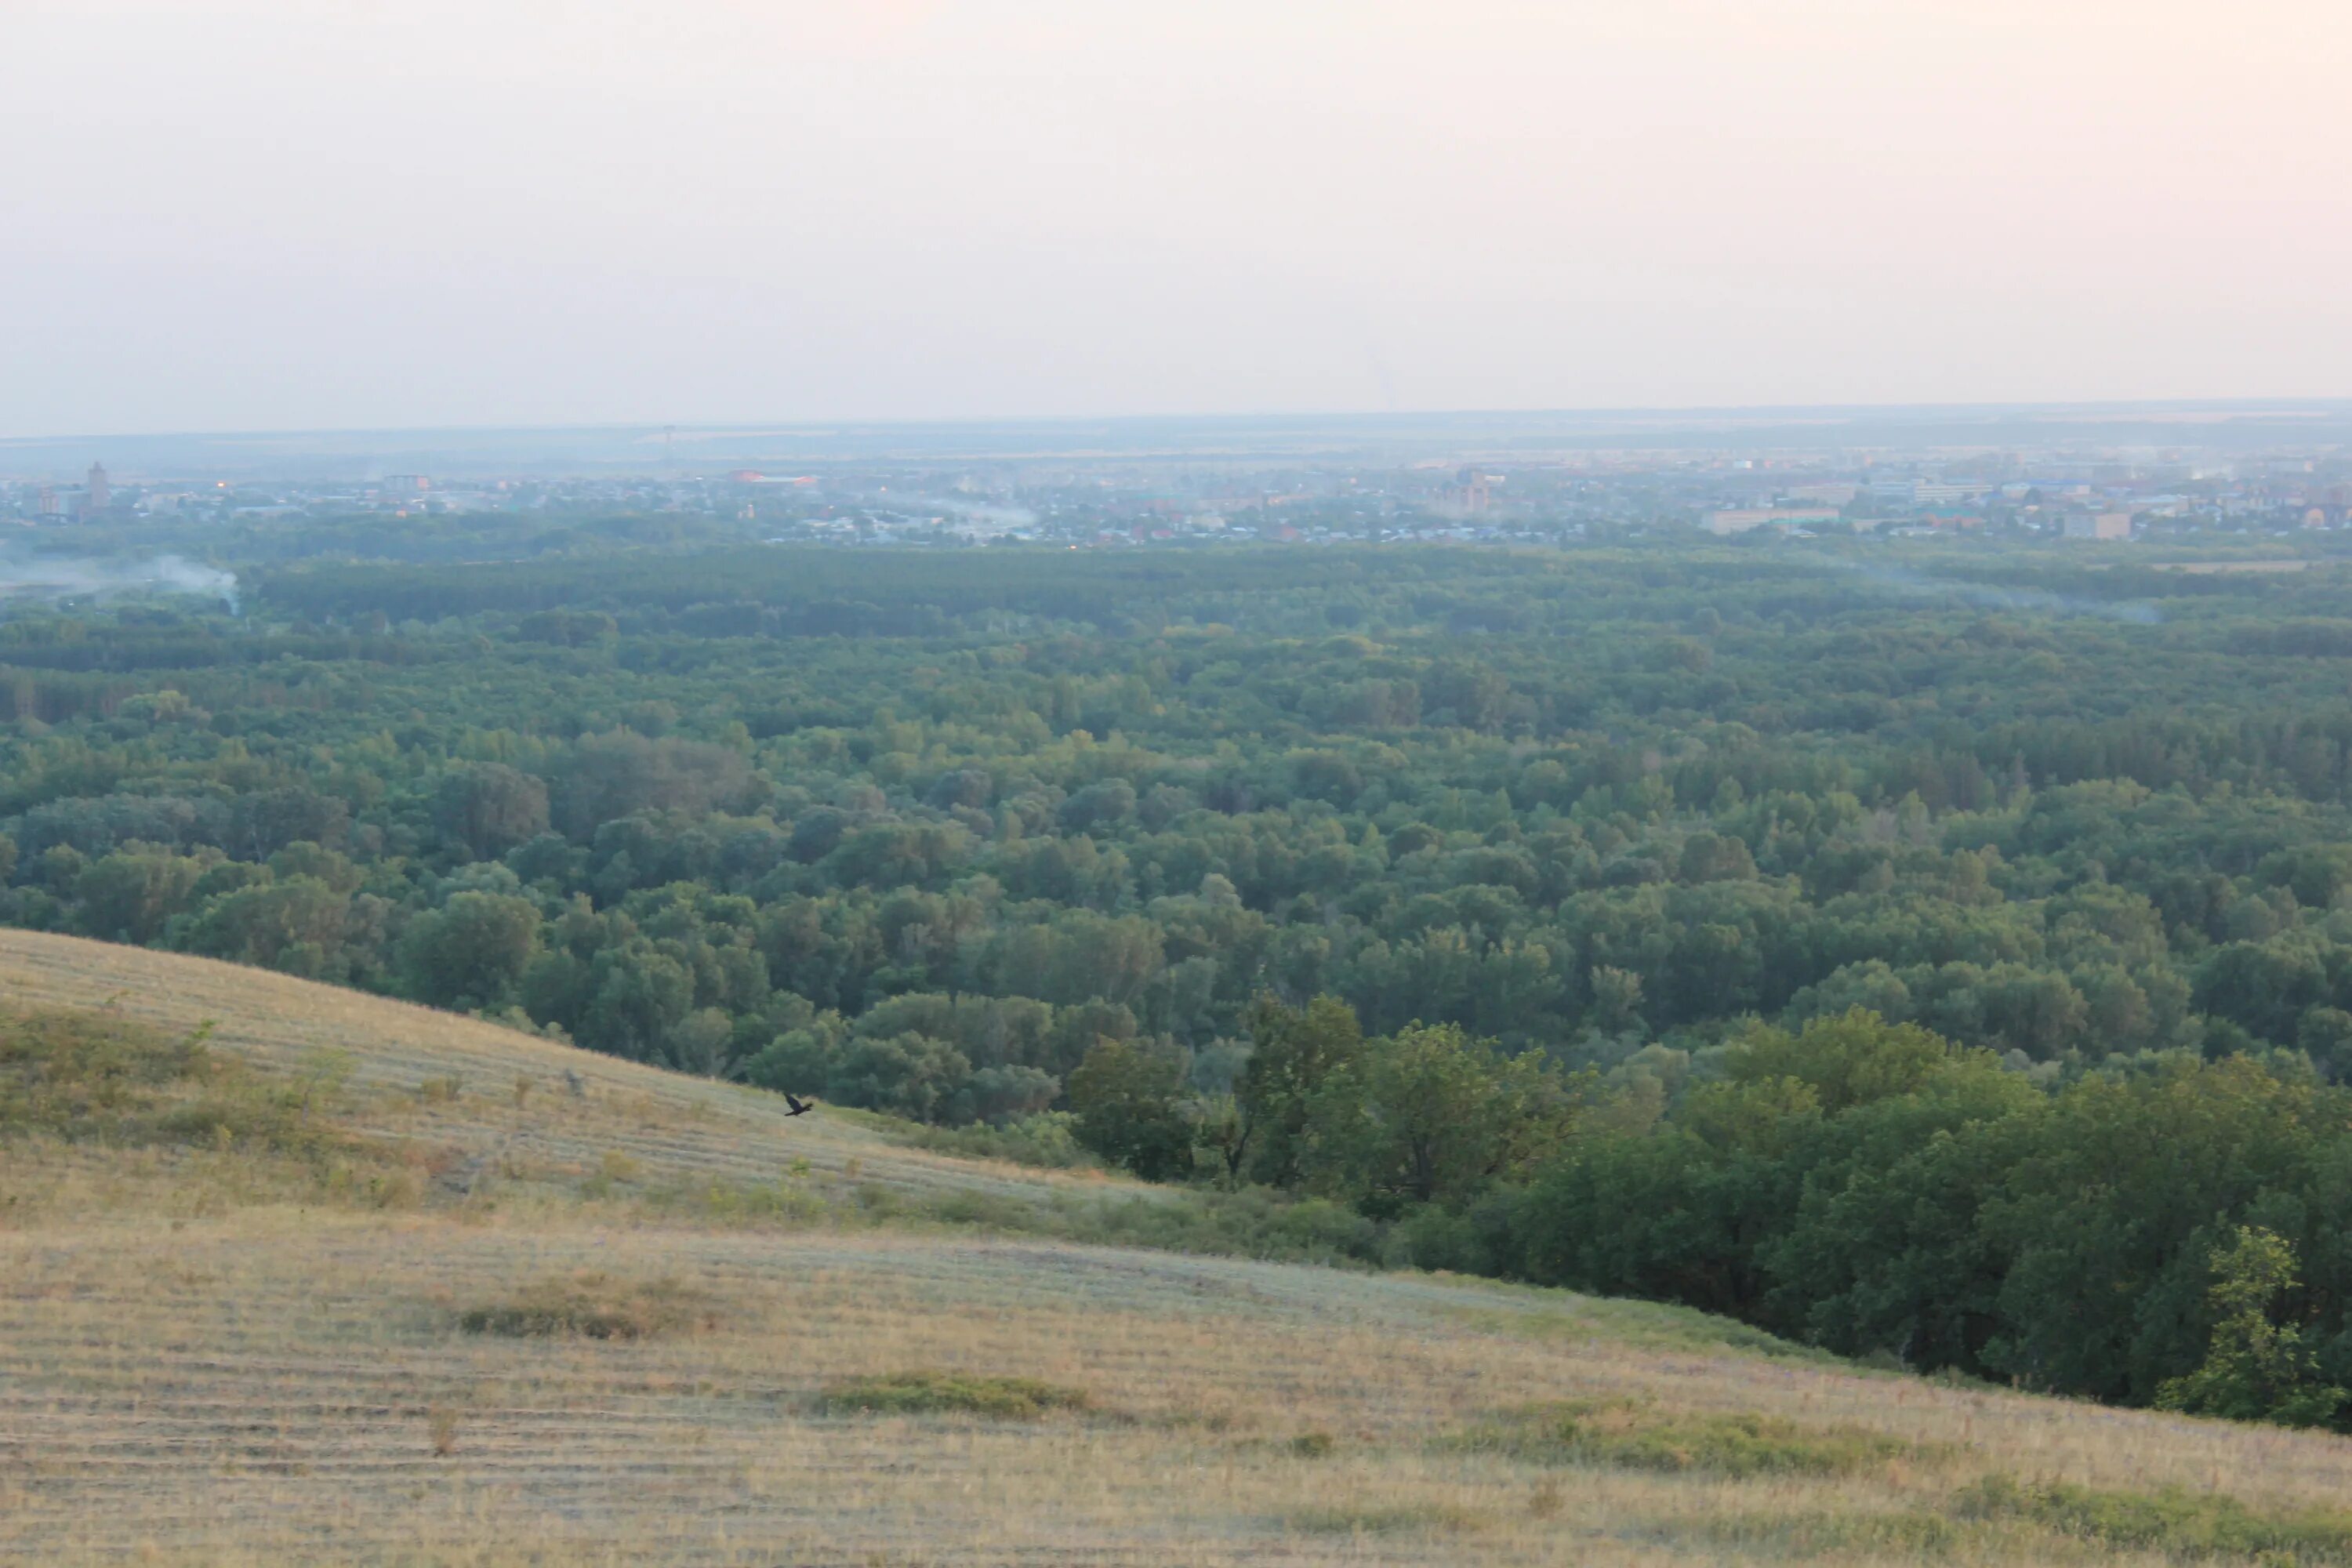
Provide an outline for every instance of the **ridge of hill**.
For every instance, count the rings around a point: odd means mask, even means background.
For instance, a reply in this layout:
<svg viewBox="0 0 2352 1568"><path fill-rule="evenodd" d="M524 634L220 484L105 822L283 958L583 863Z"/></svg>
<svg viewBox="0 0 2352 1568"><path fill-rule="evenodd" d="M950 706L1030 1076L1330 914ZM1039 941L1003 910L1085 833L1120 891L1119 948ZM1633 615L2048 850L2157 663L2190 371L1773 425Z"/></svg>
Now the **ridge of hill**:
<svg viewBox="0 0 2352 1568"><path fill-rule="evenodd" d="M1020 1234L1094 1204L1186 1211L1200 1194L927 1152L881 1121L829 1110L788 1121L772 1097L614 1060L489 1025L204 960L14 931L0 933L0 1028L52 1007L164 1040L210 1026L205 1052L317 1112L330 1137L249 1150L227 1122L167 1149L0 1130L0 1560L65 1563L2352 1563L2352 1443L2334 1436L2116 1410L1858 1368L1690 1311L1476 1281L1120 1248ZM268 1179L273 1162L309 1171L374 1168L419 1176L410 1187Z"/></svg>
<svg viewBox="0 0 2352 1568"><path fill-rule="evenodd" d="M882 1130L882 1120L829 1107L820 1115L790 1119L777 1095L623 1060L481 1020L214 960L40 932L0 929L0 1003L20 1008L94 1007L173 1035L205 1028L214 1051L278 1078L325 1077L361 1094L370 1131L427 1150L442 1174L476 1175L488 1163L542 1181L625 1170L628 1184L764 1186L803 1161L810 1174L917 1199L953 1193L1042 1202L1054 1195L1113 1190L1150 1200L1165 1191L1098 1172L1066 1173L933 1154Z"/></svg>

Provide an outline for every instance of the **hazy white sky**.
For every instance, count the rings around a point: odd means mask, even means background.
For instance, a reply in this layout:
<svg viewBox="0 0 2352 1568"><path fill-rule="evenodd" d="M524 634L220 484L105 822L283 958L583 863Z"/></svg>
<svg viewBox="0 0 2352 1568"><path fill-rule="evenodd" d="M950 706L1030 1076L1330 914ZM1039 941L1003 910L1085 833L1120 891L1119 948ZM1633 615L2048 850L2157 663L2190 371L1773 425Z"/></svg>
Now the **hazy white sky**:
<svg viewBox="0 0 2352 1568"><path fill-rule="evenodd" d="M2352 8L2336 0L0 0L0 434L409 425L2352 394Z"/></svg>

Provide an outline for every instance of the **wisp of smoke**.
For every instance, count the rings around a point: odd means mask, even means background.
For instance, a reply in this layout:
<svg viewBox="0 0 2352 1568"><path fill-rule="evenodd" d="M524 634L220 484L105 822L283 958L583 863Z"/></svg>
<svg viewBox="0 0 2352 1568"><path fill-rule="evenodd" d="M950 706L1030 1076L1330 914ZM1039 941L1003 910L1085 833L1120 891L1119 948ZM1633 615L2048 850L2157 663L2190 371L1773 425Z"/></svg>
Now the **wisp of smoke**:
<svg viewBox="0 0 2352 1568"><path fill-rule="evenodd" d="M47 597L100 596L133 593L177 592L221 599L234 614L238 612L237 580L233 573L194 563L173 553L139 560L110 560L94 558L36 557L19 560L0 558L0 595L31 595Z"/></svg>
<svg viewBox="0 0 2352 1568"><path fill-rule="evenodd" d="M925 497L908 504L932 508L971 521L1012 527L1027 527L1037 522L1037 514L1026 506L996 504L947 497Z"/></svg>
<svg viewBox="0 0 2352 1568"><path fill-rule="evenodd" d="M2137 625L2156 625L2163 619L2158 608L2150 604L2112 602L2032 588L2006 588L1984 584L1931 577L1906 568L1832 560L1828 564L1897 592L1951 597L1987 608L2032 613L2090 616Z"/></svg>

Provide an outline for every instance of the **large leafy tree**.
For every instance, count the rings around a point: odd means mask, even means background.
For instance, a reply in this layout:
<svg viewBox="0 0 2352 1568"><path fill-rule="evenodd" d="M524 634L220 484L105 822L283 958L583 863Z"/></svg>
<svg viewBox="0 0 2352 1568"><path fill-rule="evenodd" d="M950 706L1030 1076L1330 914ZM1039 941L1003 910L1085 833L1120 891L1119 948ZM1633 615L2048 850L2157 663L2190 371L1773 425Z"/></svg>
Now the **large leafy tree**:
<svg viewBox="0 0 2352 1568"><path fill-rule="evenodd" d="M1374 1215L1392 1215L1412 1205L1460 1203L1497 1180L1523 1173L1568 1130L1572 1108L1570 1096L1556 1068L1539 1056L1505 1057L1489 1044L1470 1038L1456 1025L1416 1026L1371 1041L1331 1070L1309 1099L1303 1163L1307 1185L1351 1199Z"/></svg>
<svg viewBox="0 0 2352 1568"><path fill-rule="evenodd" d="M1338 998L1321 994L1298 1010L1268 997L1260 999L1250 1017L1252 1050L1234 1089L1234 1110L1219 1142L1231 1175L1247 1172L1256 1180L1282 1186L1299 1182L1308 1152L1307 1135L1315 1099L1331 1074L1356 1058L1363 1047L1363 1031L1353 1010Z"/></svg>
<svg viewBox="0 0 2352 1568"><path fill-rule="evenodd" d="M2266 1420L2292 1426L2316 1426L2330 1422L2352 1397L2343 1387L2324 1383L2299 1323L2274 1321L2274 1313L2298 1297L2302 1284L2291 1243L2261 1226L2242 1226L2210 1256L2212 1282L2208 1297L2215 1321L2206 1360L2194 1371L2161 1384L2155 1402L2163 1408L2243 1420Z"/></svg>
<svg viewBox="0 0 2352 1568"><path fill-rule="evenodd" d="M522 975L537 952L541 919L537 907L528 899L474 890L455 893L441 909L414 917L402 935L399 952L402 977L412 996L440 1006L489 1008L513 1005Z"/></svg>
<svg viewBox="0 0 2352 1568"><path fill-rule="evenodd" d="M1149 1179L1166 1179L1185 1173L1191 1163L1192 1128L1183 1110L1181 1077L1177 1062L1167 1056L1130 1043L1106 1038L1097 1041L1068 1079L1069 1101L1076 1116L1076 1137L1087 1149Z"/></svg>

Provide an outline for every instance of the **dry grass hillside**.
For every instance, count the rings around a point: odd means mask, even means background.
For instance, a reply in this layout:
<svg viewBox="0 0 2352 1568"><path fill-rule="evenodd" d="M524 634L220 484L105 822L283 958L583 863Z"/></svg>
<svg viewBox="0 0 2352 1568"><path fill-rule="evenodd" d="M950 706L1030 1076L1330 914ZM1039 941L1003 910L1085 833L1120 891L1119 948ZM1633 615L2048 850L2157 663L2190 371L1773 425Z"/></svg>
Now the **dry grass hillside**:
<svg viewBox="0 0 2352 1568"><path fill-rule="evenodd" d="M826 1111L788 1122L764 1097L615 1063L493 1027L201 961L20 933L0 933L0 999L13 1013L67 1005L179 1037L212 1019L205 1099L93 1100L50 1128L0 1117L0 1560L47 1563L1512 1563L2352 1562L2352 1442L2110 1410L1850 1369L1689 1313L1486 1284L1079 1245L1021 1232L1107 1202L1189 1205L1190 1194L925 1154L884 1126Z"/></svg>
<svg viewBox="0 0 2352 1568"><path fill-rule="evenodd" d="M1104 1179L949 1159L908 1147L862 1118L835 1112L789 1119L776 1096L643 1067L472 1019L214 961L34 932L0 930L0 1005L96 1007L176 1034L210 1023L215 1050L284 1077L331 1079L360 1096L370 1131L414 1144L442 1184L470 1184L489 1169L526 1183L614 1173L621 1185L651 1190L771 1185L803 1160L816 1183L849 1181L901 1197L976 1193L1040 1202L1058 1192L1099 1190ZM1121 1183L1147 1198L1153 1190Z"/></svg>

